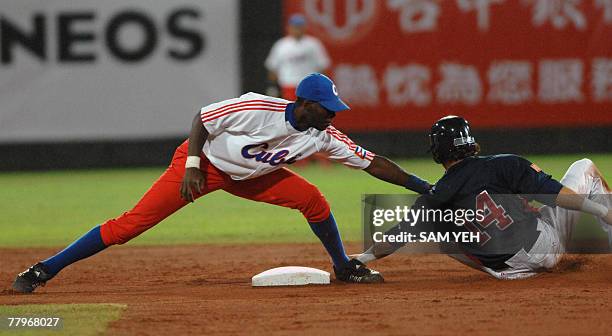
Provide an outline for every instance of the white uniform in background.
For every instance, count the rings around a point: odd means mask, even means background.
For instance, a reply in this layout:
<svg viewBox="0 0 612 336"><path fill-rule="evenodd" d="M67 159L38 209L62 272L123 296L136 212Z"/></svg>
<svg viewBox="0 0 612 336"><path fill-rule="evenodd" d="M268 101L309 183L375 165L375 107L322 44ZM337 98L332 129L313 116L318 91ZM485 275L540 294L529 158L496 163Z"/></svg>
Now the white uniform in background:
<svg viewBox="0 0 612 336"><path fill-rule="evenodd" d="M289 36L283 37L274 44L264 64L268 70L276 73L278 77L278 82L281 87L291 87L295 88L300 81L307 75L311 73L323 71L330 66L330 60L324 47L320 41L312 36L304 35L299 39Z"/></svg>

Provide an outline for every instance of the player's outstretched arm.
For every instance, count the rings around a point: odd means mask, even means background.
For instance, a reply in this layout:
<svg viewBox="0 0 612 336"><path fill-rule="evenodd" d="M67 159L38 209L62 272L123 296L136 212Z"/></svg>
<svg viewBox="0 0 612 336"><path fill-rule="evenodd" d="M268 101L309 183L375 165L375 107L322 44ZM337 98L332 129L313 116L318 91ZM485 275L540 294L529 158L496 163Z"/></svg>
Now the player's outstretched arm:
<svg viewBox="0 0 612 336"><path fill-rule="evenodd" d="M363 169L371 175L381 180L407 188L421 194L429 193L431 189L431 185L426 181L413 174L407 172L394 162L382 156L376 155L368 167Z"/></svg>
<svg viewBox="0 0 612 336"><path fill-rule="evenodd" d="M194 191L201 193L205 183L205 178L200 169L200 157L203 145L209 134L203 125L199 111L194 117L189 137L188 156L186 164L185 174L180 189L181 197L189 202L193 202L195 200Z"/></svg>
<svg viewBox="0 0 612 336"><path fill-rule="evenodd" d="M595 202L581 195L566 187L563 187L560 191L556 199L556 204L564 208L572 210L576 210L591 214L604 220L607 224L612 225L612 209L609 209L605 206Z"/></svg>

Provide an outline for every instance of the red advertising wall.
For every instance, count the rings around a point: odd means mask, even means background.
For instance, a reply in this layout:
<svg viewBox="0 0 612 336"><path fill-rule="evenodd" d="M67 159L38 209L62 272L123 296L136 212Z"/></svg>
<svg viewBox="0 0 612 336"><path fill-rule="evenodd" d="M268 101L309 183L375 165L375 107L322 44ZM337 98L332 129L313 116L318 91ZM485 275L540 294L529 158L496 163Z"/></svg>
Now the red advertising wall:
<svg viewBox="0 0 612 336"><path fill-rule="evenodd" d="M285 19L294 13L303 13L308 20L308 33L321 39L334 63L328 72L336 82L340 95L352 108L351 112L338 114L336 123L345 131L427 129L438 117L448 114L462 115L479 127L503 127L508 128L590 126L612 125L612 0L285 0Z"/></svg>

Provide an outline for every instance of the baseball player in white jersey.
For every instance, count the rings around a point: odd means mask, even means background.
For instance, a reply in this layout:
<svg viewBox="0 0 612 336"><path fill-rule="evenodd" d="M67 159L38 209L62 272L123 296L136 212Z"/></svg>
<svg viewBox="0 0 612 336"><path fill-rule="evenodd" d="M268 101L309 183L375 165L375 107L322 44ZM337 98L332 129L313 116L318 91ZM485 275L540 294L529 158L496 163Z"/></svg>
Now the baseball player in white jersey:
<svg viewBox="0 0 612 336"><path fill-rule="evenodd" d="M454 209L482 211L483 216L473 222L457 225L452 222L417 223L413 225L401 222L386 233L392 235L412 230L421 225L427 230L433 228L449 231L477 233L480 237L479 242L460 242L456 245L445 245L456 248L446 250L452 257L469 266L485 272L499 279L511 280L527 278L554 267L567 250L573 227L577 224L581 212L594 215L610 238L612 221L612 193L602 174L591 160L583 159L573 163L561 180L557 181L542 171L538 166L519 156L506 154L477 157L480 147L476 142L465 119L455 116L448 116L437 121L432 127L430 134L431 145L430 149L436 162L443 165L446 172L433 188L431 193L419 197L414 206L435 209ZM356 258L364 263L387 256L402 247L404 243L377 243ZM539 210L527 205L532 199L544 204Z"/></svg>
<svg viewBox="0 0 612 336"><path fill-rule="evenodd" d="M99 252L111 245L125 243L158 223L187 204L213 191L221 189L240 197L299 210L303 214L313 231L321 241L332 259L336 278L342 281L374 283L384 281L380 274L347 257L330 206L317 188L286 167L317 152L347 166L364 170L376 178L422 193L428 192L431 186L425 181L406 172L393 162L359 147L345 135L330 125L335 114L349 108L339 97L335 86L329 78L319 73L306 76L297 87L298 100L294 102L252 93L236 98L209 105L201 109L194 118L188 141L177 148L170 166L145 194L134 208L94 228L58 254L36 264L18 275L13 285L14 289L21 292L30 292L52 278L66 266Z"/></svg>
<svg viewBox="0 0 612 336"><path fill-rule="evenodd" d="M295 14L289 19L288 30L288 35L277 41L273 46L265 62L265 65L269 72L269 79L273 82L277 83L281 90L281 97L291 100L295 100L295 89L302 78L311 73L318 72L324 72L330 65L330 60L324 47L320 41L314 37L305 34L306 21L303 15L299 14Z"/></svg>

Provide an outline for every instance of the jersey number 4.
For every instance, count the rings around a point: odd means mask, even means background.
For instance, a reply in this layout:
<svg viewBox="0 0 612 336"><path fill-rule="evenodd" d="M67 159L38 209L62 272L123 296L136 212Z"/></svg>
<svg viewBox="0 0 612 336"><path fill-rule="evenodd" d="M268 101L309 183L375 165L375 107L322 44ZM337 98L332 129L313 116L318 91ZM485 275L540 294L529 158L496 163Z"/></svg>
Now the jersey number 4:
<svg viewBox="0 0 612 336"><path fill-rule="evenodd" d="M482 213L485 217L478 223L484 228L486 228L493 224L495 224L500 230L504 230L510 226L513 222L513 220L506 212L502 205L498 205L492 198L486 190L479 194L476 198L476 209Z"/></svg>
<svg viewBox="0 0 612 336"><path fill-rule="evenodd" d="M480 246L482 246L488 242L491 238L489 234L478 227L485 229L494 223L500 230L504 230L510 226L514 221L506 212L502 205L499 205L495 202L487 191L484 191L476 197L476 210L483 216L481 221L478 221L476 225L470 222L466 224L466 228L472 232L478 233L480 236Z"/></svg>

